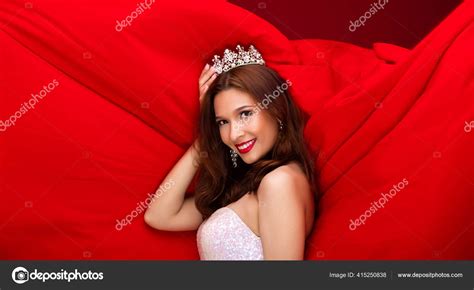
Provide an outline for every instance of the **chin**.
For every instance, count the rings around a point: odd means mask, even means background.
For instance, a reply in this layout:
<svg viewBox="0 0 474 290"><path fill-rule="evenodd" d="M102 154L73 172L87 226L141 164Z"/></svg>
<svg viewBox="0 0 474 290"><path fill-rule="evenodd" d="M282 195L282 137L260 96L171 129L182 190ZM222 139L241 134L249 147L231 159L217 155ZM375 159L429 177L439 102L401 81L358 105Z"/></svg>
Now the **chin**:
<svg viewBox="0 0 474 290"><path fill-rule="evenodd" d="M248 157L244 159L242 157L242 159L246 164L250 164L249 165L254 163L258 161L261 158Z"/></svg>
<svg viewBox="0 0 474 290"><path fill-rule="evenodd" d="M246 164L252 164L258 161L264 157L266 153L264 152L250 152L246 154L245 158L242 158L242 155L241 158Z"/></svg>

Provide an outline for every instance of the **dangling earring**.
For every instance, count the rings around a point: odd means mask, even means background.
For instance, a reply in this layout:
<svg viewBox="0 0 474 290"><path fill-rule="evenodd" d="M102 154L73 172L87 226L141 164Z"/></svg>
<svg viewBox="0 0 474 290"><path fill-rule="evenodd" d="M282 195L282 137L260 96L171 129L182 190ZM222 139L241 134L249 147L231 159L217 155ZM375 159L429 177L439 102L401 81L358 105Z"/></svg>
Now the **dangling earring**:
<svg viewBox="0 0 474 290"><path fill-rule="evenodd" d="M230 153L234 169L235 168L237 167L237 153L232 149L230 149Z"/></svg>
<svg viewBox="0 0 474 290"><path fill-rule="evenodd" d="M279 123L279 130L282 131L283 129L283 124L281 120L279 119L277 119Z"/></svg>

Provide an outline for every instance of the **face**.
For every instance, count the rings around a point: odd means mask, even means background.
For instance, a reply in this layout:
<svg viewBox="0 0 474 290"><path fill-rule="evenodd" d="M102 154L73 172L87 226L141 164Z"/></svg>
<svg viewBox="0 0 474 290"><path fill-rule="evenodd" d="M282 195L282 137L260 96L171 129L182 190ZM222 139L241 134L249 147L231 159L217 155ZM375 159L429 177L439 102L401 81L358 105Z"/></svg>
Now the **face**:
<svg viewBox="0 0 474 290"><path fill-rule="evenodd" d="M278 123L270 115L266 110L262 110L257 107L257 103L251 95L236 89L227 89L216 95L214 101L214 108L216 116L216 122L220 132L221 140L230 148L237 152L243 161L248 164L252 164L267 154L273 147L276 142L278 135Z"/></svg>

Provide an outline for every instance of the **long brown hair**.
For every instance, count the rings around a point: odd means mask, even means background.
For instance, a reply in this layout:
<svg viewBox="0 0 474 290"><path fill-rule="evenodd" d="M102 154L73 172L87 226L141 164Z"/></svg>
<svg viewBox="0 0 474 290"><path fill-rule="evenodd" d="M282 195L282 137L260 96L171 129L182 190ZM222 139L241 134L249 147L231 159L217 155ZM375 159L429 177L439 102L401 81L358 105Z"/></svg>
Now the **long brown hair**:
<svg viewBox="0 0 474 290"><path fill-rule="evenodd" d="M195 199L197 208L206 219L216 210L237 200L247 193L256 193L262 179L267 173L280 166L296 161L300 166L307 177L312 190L315 194L314 173L313 161L303 136L304 125L305 121L303 115L290 96L288 89L282 90L283 84L291 85L273 70L263 65L245 65L220 74L210 86L202 102L197 140L201 154L199 159L200 165L198 172ZM281 120L283 127L273 148L259 160L252 164L247 164L238 157L237 168L233 168L228 146L222 142L218 126L215 121L214 98L220 92L232 88L237 89L250 95L260 104L265 103L264 99L272 95L275 96L274 92L278 92L277 97L272 98L270 105L265 108L270 115L276 121Z"/></svg>

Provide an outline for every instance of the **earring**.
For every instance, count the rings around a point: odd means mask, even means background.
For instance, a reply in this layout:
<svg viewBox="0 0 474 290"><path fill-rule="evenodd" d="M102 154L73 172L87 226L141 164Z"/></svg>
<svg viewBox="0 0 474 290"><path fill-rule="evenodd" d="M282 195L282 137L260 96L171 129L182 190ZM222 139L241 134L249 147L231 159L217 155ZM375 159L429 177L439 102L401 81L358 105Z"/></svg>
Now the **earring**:
<svg viewBox="0 0 474 290"><path fill-rule="evenodd" d="M282 131L283 129L283 124L281 120L279 119L278 118L279 126L279 130Z"/></svg>
<svg viewBox="0 0 474 290"><path fill-rule="evenodd" d="M230 149L230 153L234 169L235 168L237 167L237 153L232 149Z"/></svg>

